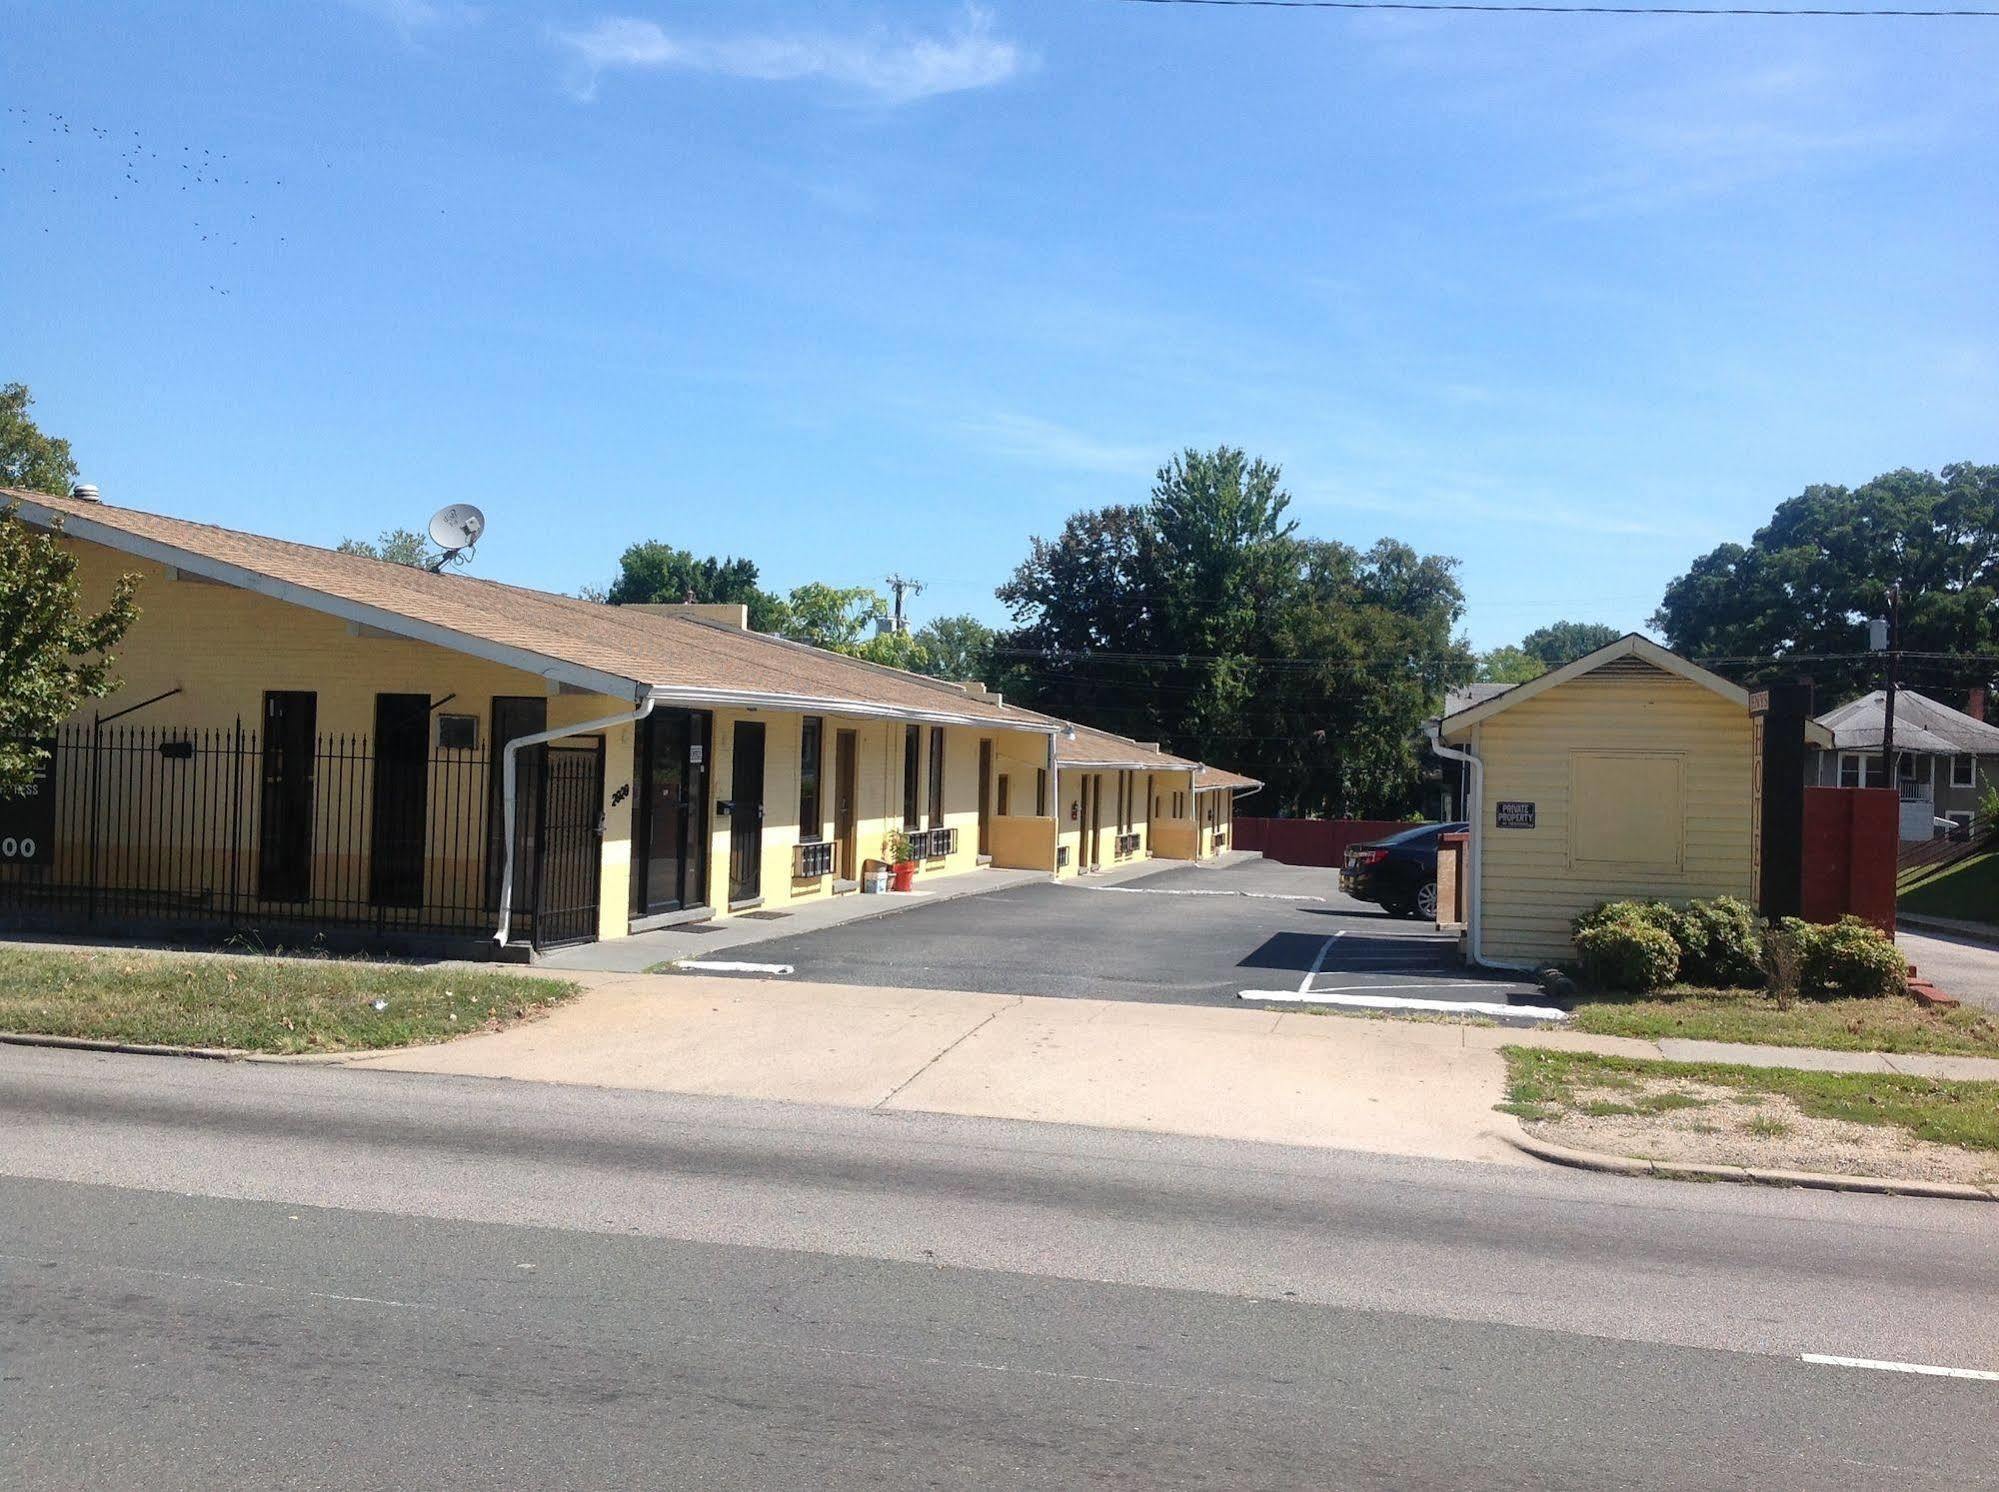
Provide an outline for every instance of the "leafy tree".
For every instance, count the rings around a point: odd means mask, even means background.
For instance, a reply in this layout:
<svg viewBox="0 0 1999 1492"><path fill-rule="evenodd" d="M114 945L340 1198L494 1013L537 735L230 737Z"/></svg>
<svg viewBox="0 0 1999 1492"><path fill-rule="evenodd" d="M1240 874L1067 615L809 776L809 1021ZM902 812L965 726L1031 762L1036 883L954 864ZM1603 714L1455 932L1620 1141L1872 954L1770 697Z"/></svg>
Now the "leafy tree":
<svg viewBox="0 0 1999 1492"><path fill-rule="evenodd" d="M1477 663L1477 679L1481 682L1515 684L1533 679L1548 671L1548 664L1521 646L1506 645L1479 655Z"/></svg>
<svg viewBox="0 0 1999 1492"><path fill-rule="evenodd" d="M32 783L48 757L41 744L87 699L104 697L116 688L111 651L137 616L137 575L120 577L105 608L94 613L85 608L75 558L50 534L31 529L18 517L18 503L0 508L0 796L20 794Z"/></svg>
<svg viewBox="0 0 1999 1492"><path fill-rule="evenodd" d="M784 602L760 587L758 566L746 558L697 558L690 552L653 539L629 546L620 557L619 573L602 597L612 604L673 603L746 604L750 628L762 632L786 631L788 616Z"/></svg>
<svg viewBox="0 0 1999 1492"><path fill-rule="evenodd" d="M878 634L854 643L839 645L835 650L872 662L909 671L935 675L937 671L934 660L925 645L913 633L892 631Z"/></svg>
<svg viewBox="0 0 1999 1492"><path fill-rule="evenodd" d="M992 684L995 636L994 630L968 614L935 618L917 629L913 636L922 656L919 671L960 682L975 680Z"/></svg>
<svg viewBox="0 0 1999 1492"><path fill-rule="evenodd" d="M999 592L1017 622L995 647L1008 691L1041 709L1142 739L1158 739L1178 753L1240 769L1267 782L1276 807L1301 813L1401 811L1415 795L1417 727L1446 685L1471 677L1472 656L1451 634L1464 605L1452 562L1385 540L1368 550L1297 536L1278 469L1226 447L1211 453L1185 452L1160 470L1150 503L1076 514L1055 541L1034 540L1028 557Z"/></svg>
<svg viewBox="0 0 1999 1492"><path fill-rule="evenodd" d="M1619 640L1624 634L1606 624L1559 621L1530 632L1520 644L1520 649L1537 660L1545 671L1551 671Z"/></svg>
<svg viewBox="0 0 1999 1492"><path fill-rule="evenodd" d="M31 490L60 495L69 493L79 473L68 441L42 433L27 413L33 402L29 387L20 383L0 385L0 486Z"/></svg>
<svg viewBox="0 0 1999 1492"><path fill-rule="evenodd" d="M376 559L415 568L428 568L438 554L425 535L405 528L383 530L375 542L345 537L336 547L337 552Z"/></svg>
<svg viewBox="0 0 1999 1492"><path fill-rule="evenodd" d="M783 633L794 640L837 650L849 650L863 641L878 620L889 615L886 600L869 586L838 587L819 582L809 582L791 590L786 601L788 620Z"/></svg>
<svg viewBox="0 0 1999 1492"><path fill-rule="evenodd" d="M1991 654L1999 653L1999 466L1957 463L1934 473L1904 469L1885 474L1857 488L1820 484L1781 504L1747 546L1727 542L1694 561L1687 572L1670 583L1651 623L1674 649L1751 682L1811 674L1829 700L1873 688L1880 670L1868 655L1867 619L1884 614L1889 587L1901 585L1901 646L1916 653L1973 655L1963 665L1932 660L1910 670L1912 684L1930 676L1956 686L1992 682Z"/></svg>

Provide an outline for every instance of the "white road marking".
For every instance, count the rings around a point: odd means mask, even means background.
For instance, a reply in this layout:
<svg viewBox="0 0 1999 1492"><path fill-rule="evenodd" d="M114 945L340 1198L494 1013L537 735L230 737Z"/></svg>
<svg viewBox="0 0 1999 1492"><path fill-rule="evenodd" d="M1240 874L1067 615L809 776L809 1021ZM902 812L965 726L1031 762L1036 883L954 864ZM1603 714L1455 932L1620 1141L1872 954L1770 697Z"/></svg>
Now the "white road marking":
<svg viewBox="0 0 1999 1492"><path fill-rule="evenodd" d="M1801 1360L1807 1363L1888 1371L1933 1376L1942 1376L1984 1381L1999 1382L1999 1371L1958 1368L1893 1361L1873 1360L1832 1355L1801 1353Z"/></svg>
<svg viewBox="0 0 1999 1492"><path fill-rule="evenodd" d="M1473 1001L1445 1001L1405 998L1383 995L1361 995L1330 991L1277 992L1245 990L1239 991L1238 998L1247 1001L1331 1006L1361 1009L1403 1010L1447 1014L1471 1014L1565 1021L1570 1018L1568 1013L1555 1008ZM1491 987L1487 985L1405 985L1400 988L1434 988ZM1354 986L1345 988L1360 990L1378 988L1374 986Z"/></svg>
<svg viewBox="0 0 1999 1492"><path fill-rule="evenodd" d="M1125 886L1097 885L1074 881L1057 883L1074 889L1108 893L1180 896L1226 897L1273 900L1289 902L1324 902L1326 897L1304 894L1266 893L1230 890L1150 888Z"/></svg>
<svg viewBox="0 0 1999 1492"><path fill-rule="evenodd" d="M704 972L755 973L778 976L792 975L795 971L794 965L714 960L679 959L673 961L673 968Z"/></svg>
<svg viewBox="0 0 1999 1492"><path fill-rule="evenodd" d="M1299 985L1299 993L1309 992L1313 978L1320 972L1327 956L1336 942L1346 934L1343 930L1334 933L1327 937L1310 968Z"/></svg>

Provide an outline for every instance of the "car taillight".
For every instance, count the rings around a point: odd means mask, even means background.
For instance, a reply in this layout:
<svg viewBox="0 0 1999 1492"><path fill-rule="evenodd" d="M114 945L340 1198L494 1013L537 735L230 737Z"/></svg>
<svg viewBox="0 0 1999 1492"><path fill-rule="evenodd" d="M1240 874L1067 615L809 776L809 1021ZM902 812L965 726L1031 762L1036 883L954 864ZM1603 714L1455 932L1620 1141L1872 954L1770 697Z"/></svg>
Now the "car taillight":
<svg viewBox="0 0 1999 1492"><path fill-rule="evenodd" d="M1354 868L1365 868L1380 863L1388 858L1387 851L1379 849L1356 850L1351 858Z"/></svg>

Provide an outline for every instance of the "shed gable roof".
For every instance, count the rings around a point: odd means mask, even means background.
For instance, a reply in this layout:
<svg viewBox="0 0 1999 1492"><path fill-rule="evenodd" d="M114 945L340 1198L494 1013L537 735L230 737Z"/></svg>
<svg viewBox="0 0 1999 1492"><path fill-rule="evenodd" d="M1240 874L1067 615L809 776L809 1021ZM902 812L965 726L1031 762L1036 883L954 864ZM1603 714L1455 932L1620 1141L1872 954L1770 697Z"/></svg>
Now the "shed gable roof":
<svg viewBox="0 0 1999 1492"><path fill-rule="evenodd" d="M1567 664L1444 717L1439 734L1453 738L1502 712L1566 684L1590 676L1614 678L1672 676L1705 689L1747 711L1749 695L1742 687L1634 632ZM1815 722L1807 722L1807 740L1828 745L1831 735Z"/></svg>

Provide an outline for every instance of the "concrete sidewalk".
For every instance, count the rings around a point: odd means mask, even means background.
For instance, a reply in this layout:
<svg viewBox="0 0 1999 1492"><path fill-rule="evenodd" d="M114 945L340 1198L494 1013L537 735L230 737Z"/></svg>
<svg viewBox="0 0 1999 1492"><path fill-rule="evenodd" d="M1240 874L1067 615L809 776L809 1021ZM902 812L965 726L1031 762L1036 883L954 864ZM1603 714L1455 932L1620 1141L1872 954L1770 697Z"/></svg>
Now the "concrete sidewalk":
<svg viewBox="0 0 1999 1492"><path fill-rule="evenodd" d="M1524 1157L1490 1135L1513 1124L1491 1107L1503 1096L1504 1066L1496 1048L1515 1034L1436 1024L1358 1021L1293 1013L744 980L642 977L598 980L589 994L545 1019L504 1032L355 1060L352 1066L1050 1122L1516 1164Z"/></svg>

